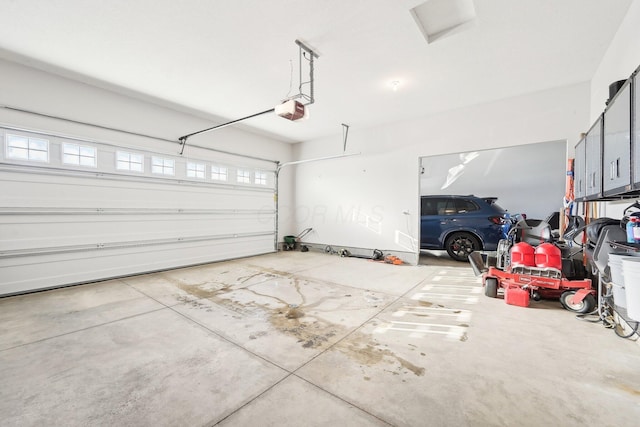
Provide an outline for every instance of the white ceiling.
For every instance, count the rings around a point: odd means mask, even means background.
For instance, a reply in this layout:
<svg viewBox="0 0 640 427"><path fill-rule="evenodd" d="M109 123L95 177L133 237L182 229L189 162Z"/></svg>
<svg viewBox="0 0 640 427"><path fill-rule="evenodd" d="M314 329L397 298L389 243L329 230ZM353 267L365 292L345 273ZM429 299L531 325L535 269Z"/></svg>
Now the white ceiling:
<svg viewBox="0 0 640 427"><path fill-rule="evenodd" d="M298 93L298 46L293 42L299 38L321 55L315 62L315 99L308 121L290 122L270 114L247 120L242 125L294 142L341 134L343 122L355 129L373 126L590 80L623 18L632 0L474 0L476 21L462 31L454 31L428 44L410 11L425 0L24 0L0 0L0 56L31 63L62 74L80 75L129 92L177 104L230 121L272 108L287 96ZM394 92L389 84L394 79L402 82Z"/></svg>

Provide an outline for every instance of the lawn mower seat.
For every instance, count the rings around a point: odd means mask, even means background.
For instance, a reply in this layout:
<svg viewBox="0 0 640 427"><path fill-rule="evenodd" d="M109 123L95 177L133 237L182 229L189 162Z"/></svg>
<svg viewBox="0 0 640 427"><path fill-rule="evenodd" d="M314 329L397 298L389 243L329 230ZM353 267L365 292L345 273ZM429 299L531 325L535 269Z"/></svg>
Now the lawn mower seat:
<svg viewBox="0 0 640 427"><path fill-rule="evenodd" d="M615 250L608 242L626 241L626 234L625 229L621 228L619 220L613 220L608 223L605 220L592 227L592 222L587 229L587 234L590 241L585 247L585 251L587 259L592 268L592 273L598 271L606 281L610 281L610 271L608 267L609 259L609 255L613 253L619 253L619 250ZM596 239L595 244L590 240L594 238ZM590 229L593 235L589 237Z"/></svg>
<svg viewBox="0 0 640 427"><path fill-rule="evenodd" d="M563 239L566 241L574 241L575 237L579 235L580 233L584 231L585 227L585 220L580 216L569 216L567 222L567 226L563 234Z"/></svg>
<svg viewBox="0 0 640 427"><path fill-rule="evenodd" d="M560 212L558 211L554 211L547 216L544 221L548 223L550 226L552 230L558 230L560 227Z"/></svg>
<svg viewBox="0 0 640 427"><path fill-rule="evenodd" d="M548 242L552 241L552 234L550 225L544 220L526 219L526 227L521 228L519 235L519 240L534 246L540 245L542 243Z"/></svg>
<svg viewBox="0 0 640 427"><path fill-rule="evenodd" d="M586 227L586 236L587 238L585 248L587 251L593 251L601 235L604 228L612 225L621 228L621 221L619 220L605 217L596 219L589 223ZM626 232L625 237L626 239Z"/></svg>

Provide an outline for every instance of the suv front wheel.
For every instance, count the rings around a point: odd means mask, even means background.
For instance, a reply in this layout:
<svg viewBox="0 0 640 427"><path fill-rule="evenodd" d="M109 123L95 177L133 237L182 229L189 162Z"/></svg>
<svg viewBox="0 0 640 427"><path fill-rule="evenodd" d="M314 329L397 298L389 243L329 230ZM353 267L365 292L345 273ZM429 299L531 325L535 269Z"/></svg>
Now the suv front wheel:
<svg viewBox="0 0 640 427"><path fill-rule="evenodd" d="M475 236L470 233L464 232L455 232L448 237L445 242L445 249L451 258L457 261L466 262L470 254L474 251L481 249L479 240Z"/></svg>

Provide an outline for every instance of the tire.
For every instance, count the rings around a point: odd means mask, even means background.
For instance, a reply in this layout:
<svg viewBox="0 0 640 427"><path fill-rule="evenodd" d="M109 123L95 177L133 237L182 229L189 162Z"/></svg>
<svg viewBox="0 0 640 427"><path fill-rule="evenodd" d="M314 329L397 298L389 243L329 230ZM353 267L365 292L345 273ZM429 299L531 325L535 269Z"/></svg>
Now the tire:
<svg viewBox="0 0 640 427"><path fill-rule="evenodd" d="M498 282L499 281L495 278L490 277L485 279L484 288L484 292L485 296L493 298L497 298Z"/></svg>
<svg viewBox="0 0 640 427"><path fill-rule="evenodd" d="M577 291L566 291L560 295L560 302L564 308L570 311L581 314L586 314L591 312L595 309L596 305L596 299L592 294L588 294L580 303L576 304L571 304L571 299L576 292Z"/></svg>
<svg viewBox="0 0 640 427"><path fill-rule="evenodd" d="M445 242L445 248L450 257L456 261L467 262L470 253L481 249L479 240L473 235L467 232L455 232L448 237Z"/></svg>

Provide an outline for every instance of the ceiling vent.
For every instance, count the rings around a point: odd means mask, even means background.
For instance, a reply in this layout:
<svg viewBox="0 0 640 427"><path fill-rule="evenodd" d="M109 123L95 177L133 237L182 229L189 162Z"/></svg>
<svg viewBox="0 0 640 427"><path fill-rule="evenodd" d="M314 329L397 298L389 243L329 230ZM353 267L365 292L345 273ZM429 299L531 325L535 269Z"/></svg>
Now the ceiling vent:
<svg viewBox="0 0 640 427"><path fill-rule="evenodd" d="M410 11L420 29L428 43L432 43L441 38L468 29L475 24L476 15L473 0L428 0Z"/></svg>

